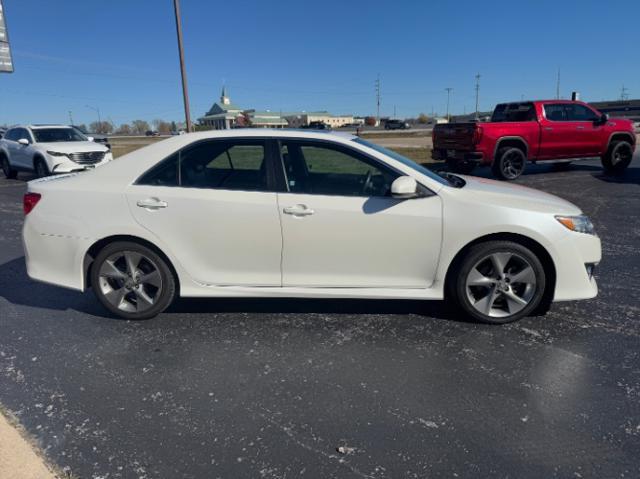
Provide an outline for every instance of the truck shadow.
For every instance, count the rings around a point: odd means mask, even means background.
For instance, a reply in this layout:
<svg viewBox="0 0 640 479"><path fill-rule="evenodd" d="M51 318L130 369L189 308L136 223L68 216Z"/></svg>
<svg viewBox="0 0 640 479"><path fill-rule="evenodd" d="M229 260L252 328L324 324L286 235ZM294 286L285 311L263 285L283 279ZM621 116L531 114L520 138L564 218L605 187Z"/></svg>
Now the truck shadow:
<svg viewBox="0 0 640 479"><path fill-rule="evenodd" d="M245 313L266 314L325 314L404 315L408 314L462 322L468 322L464 317L450 310L444 301L333 299L276 298L178 298L165 314ZM26 272L24 256L0 265L0 296L12 305L60 311L74 311L103 318L118 319L101 306L91 291L82 293L30 280Z"/></svg>

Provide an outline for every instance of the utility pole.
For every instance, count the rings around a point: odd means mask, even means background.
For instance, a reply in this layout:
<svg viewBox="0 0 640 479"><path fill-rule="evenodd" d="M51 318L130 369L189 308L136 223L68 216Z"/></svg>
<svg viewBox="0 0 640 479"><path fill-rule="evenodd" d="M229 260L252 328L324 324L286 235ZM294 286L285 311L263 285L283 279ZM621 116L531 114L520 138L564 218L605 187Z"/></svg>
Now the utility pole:
<svg viewBox="0 0 640 479"><path fill-rule="evenodd" d="M192 126L190 114L187 80L184 59L184 54L180 11L179 0L174 0L174 8L179 55L181 73L184 107L187 133L192 131Z"/></svg>
<svg viewBox="0 0 640 479"><path fill-rule="evenodd" d="M556 95L556 99L560 99L560 78L561 80L560 72L560 68L558 68L557 76Z"/></svg>
<svg viewBox="0 0 640 479"><path fill-rule="evenodd" d="M479 98L480 78L481 76L478 72L475 77L476 78L475 93L475 119L478 120L479 118Z"/></svg>
<svg viewBox="0 0 640 479"><path fill-rule="evenodd" d="M394 110L393 116L395 120L396 117L396 106L394 103L393 112Z"/></svg>
<svg viewBox="0 0 640 479"><path fill-rule="evenodd" d="M623 83L621 90L620 99L621 101L625 101L628 100L629 95L628 94L628 88L625 87Z"/></svg>
<svg viewBox="0 0 640 479"><path fill-rule="evenodd" d="M375 83L376 95L377 112L376 117L376 124L379 125L380 119L380 82L379 73L378 75Z"/></svg>
<svg viewBox="0 0 640 479"><path fill-rule="evenodd" d="M447 91L447 97L446 114L447 120L449 123L450 119L449 112L450 100L450 96L451 92L453 89L452 87L448 87L444 89Z"/></svg>
<svg viewBox="0 0 640 479"><path fill-rule="evenodd" d="M74 124L72 115L72 111L70 110L68 111L69 117L70 125L73 125Z"/></svg>

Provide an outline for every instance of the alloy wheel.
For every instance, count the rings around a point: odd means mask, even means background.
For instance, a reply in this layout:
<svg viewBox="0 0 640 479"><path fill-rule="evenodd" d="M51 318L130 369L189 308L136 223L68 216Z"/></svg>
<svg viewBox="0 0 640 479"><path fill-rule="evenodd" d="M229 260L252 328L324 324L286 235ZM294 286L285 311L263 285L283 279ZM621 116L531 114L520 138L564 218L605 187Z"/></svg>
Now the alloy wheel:
<svg viewBox="0 0 640 479"><path fill-rule="evenodd" d="M615 150L612 159L612 165L615 166L622 163L630 160L632 156L632 150L628 145L624 144L620 144Z"/></svg>
<svg viewBox="0 0 640 479"><path fill-rule="evenodd" d="M507 252L496 252L488 255L477 262L471 269L467 275L465 286L467 297L473 308L480 313L489 317L502 318L516 314L529 305L535 296L537 287L536 275L533 267L528 261L518 254Z"/></svg>
<svg viewBox="0 0 640 479"><path fill-rule="evenodd" d="M525 161L522 155L517 151L513 151L506 153L502 160L502 172L505 178L510 179L514 179L518 177L523 172L524 166Z"/></svg>
<svg viewBox="0 0 640 479"><path fill-rule="evenodd" d="M100 290L105 299L113 306L119 310L131 313L138 313L143 312L154 306L161 296L163 286L161 273L157 265L148 257L138 252L132 251L121 251L113 254L105 259L101 265L98 273Z"/></svg>

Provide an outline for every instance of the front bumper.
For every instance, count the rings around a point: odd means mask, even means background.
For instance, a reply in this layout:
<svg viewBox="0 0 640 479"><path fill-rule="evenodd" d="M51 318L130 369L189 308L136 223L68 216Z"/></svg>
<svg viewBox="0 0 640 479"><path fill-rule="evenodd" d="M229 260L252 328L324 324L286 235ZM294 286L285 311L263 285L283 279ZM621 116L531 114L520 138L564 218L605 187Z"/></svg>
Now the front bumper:
<svg viewBox="0 0 640 479"><path fill-rule="evenodd" d="M597 294L598 289L594 273L597 269L596 265L601 261L601 242L598 236L571 232L565 240L557 242L554 261L556 268L556 283L554 301L564 301L594 298Z"/></svg>
<svg viewBox="0 0 640 479"><path fill-rule="evenodd" d="M68 173L80 171L90 170L103 165L113 160L112 154L108 152L101 161L91 164L86 164L78 163L66 157L48 155L49 171L53 174Z"/></svg>

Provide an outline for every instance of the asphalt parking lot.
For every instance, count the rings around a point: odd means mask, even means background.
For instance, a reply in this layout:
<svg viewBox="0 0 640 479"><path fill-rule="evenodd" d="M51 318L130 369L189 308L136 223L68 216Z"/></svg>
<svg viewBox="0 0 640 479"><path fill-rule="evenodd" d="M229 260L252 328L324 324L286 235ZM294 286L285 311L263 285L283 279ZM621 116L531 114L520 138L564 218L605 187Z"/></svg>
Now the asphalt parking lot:
<svg viewBox="0 0 640 479"><path fill-rule="evenodd" d="M640 160L638 155L623 178L604 177L597 162L578 163L566 172L551 172L550 166L534 166L517 182L561 196L579 205L592 218L603 241L603 260L597 273L601 293L595 300L555 304L549 314L502 327L469 323L453 315L439 302L312 300L182 300L154 321L131 322L110 318L90 293L82 294L30 281L26 274L20 237L24 180L0 180L0 404L18 418L52 462L79 478L267 478L532 477L640 477Z"/></svg>

